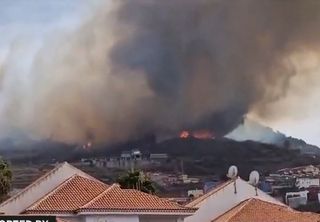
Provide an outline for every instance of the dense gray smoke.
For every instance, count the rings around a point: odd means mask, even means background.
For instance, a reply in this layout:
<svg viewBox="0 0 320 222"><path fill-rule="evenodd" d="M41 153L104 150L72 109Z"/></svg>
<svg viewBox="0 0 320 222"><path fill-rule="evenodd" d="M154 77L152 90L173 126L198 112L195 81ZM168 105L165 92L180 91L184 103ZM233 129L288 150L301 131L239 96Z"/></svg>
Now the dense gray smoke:
<svg viewBox="0 0 320 222"><path fill-rule="evenodd" d="M173 132L188 128L213 129L219 136L227 133L239 124L247 113L253 110L261 115L267 115L264 111L269 104L285 96L292 76L304 74L297 72L290 59L293 54L319 50L320 36L320 1L309 0L164 0L123 0L112 6L100 7L91 18L78 31L53 36L43 48L38 52L25 85L19 86L18 75L16 81L1 81L3 89L10 89L1 103L2 128L13 128L23 130L41 138L51 137L57 140L72 142L91 140L99 142L112 142L123 141L151 133ZM0 67L0 72L6 71Z"/></svg>

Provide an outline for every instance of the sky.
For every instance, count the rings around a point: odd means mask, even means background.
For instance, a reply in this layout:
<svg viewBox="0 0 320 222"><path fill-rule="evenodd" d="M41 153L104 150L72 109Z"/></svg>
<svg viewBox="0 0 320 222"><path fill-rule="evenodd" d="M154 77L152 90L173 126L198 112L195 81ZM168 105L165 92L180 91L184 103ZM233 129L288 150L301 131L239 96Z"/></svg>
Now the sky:
<svg viewBox="0 0 320 222"><path fill-rule="evenodd" d="M52 1L34 0L0 0L0 74L2 69L6 69L6 76L5 80L7 84L3 83L0 95L0 110L2 105L7 102L10 93L14 92L14 89L7 89L6 86L11 85L9 81L17 82L16 77L21 78L17 87L23 88L28 81L26 79L30 78L30 72L27 72L31 69L32 63L34 58L41 48L49 44L57 36L61 33L71 32L79 28L86 19L90 17L95 9L106 1L100 0L56 0ZM7 134L2 131L0 137L3 137L2 134Z"/></svg>
<svg viewBox="0 0 320 222"><path fill-rule="evenodd" d="M265 119L257 118L258 121L290 136L303 139L308 143L320 146L320 92L320 85L319 81L320 69L320 62L317 54L311 54L303 58L297 57L295 59L297 67L297 72L303 75L295 75L290 81L290 86L286 96L275 103L272 107L279 113L279 117L274 119ZM253 114L253 119L256 118Z"/></svg>
<svg viewBox="0 0 320 222"><path fill-rule="evenodd" d="M0 31L1 35L0 40L0 59L5 57L10 50L12 48L16 47L21 48L22 53L27 58L31 58L41 45L50 35L54 35L57 32L74 29L78 27L83 19L90 14L90 9L95 6L94 2L98 3L98 1L90 1L80 0L57 0L53 1L31 0L17 0L13 1L7 0L0 0ZM30 59L25 59L21 63L26 63L30 62Z"/></svg>
<svg viewBox="0 0 320 222"><path fill-rule="evenodd" d="M13 71L17 72L27 68L31 65L33 56L45 41L46 42L56 33L68 31L75 29L81 25L91 14L105 0L56 0L52 1L36 0L0 0L0 62L8 56L9 51L14 48L22 58L14 65ZM312 144L320 145L320 120L319 116L320 110L320 92L318 89L320 84L311 80L319 75L320 69L319 61L313 60L312 56L303 65L309 69L299 71L308 73L310 82L305 85L310 85L310 88L303 89L294 86L301 80L296 78L291 79L291 86L287 94L275 108L280 110L279 118L271 119L258 117L253 113L249 113L249 117L265 124L288 135L303 139ZM291 104L284 110L292 110L292 112L281 113L281 104ZM5 95L0 95L0 102L5 99ZM28 78L26 77L21 74L21 78ZM282 102L284 100L289 102Z"/></svg>
<svg viewBox="0 0 320 222"><path fill-rule="evenodd" d="M31 0L17 0L13 1L7 0L0 0L0 26L1 34L0 45L2 49L8 47L10 43L22 37L25 37L33 43L43 39L47 35L52 34L55 30L62 29L69 29L76 28L86 16L90 14L91 9L97 5L100 1L95 0L91 1L79 0L76 1L72 0L57 0L53 1Z"/></svg>

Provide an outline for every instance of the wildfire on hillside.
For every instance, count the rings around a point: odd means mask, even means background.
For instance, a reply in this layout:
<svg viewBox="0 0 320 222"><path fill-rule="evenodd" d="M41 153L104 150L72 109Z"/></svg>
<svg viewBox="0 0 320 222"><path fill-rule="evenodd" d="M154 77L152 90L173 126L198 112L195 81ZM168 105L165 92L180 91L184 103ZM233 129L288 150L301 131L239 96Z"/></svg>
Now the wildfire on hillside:
<svg viewBox="0 0 320 222"><path fill-rule="evenodd" d="M190 135L189 131L183 131L181 132L179 137L182 138L186 138L190 137Z"/></svg>
<svg viewBox="0 0 320 222"><path fill-rule="evenodd" d="M180 132L179 137L183 139L191 138L191 137L199 139L214 139L215 137L214 133L212 131L206 130L194 130L192 131L184 130Z"/></svg>

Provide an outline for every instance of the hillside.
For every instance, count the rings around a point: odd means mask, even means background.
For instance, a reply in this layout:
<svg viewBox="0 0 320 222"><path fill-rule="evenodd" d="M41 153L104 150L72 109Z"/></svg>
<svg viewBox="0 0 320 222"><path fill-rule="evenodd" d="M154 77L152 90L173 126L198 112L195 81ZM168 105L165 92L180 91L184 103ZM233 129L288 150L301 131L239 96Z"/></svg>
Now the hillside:
<svg viewBox="0 0 320 222"><path fill-rule="evenodd" d="M292 137L288 137L283 133L276 131L269 127L263 125L257 122L247 118L244 122L226 136L228 138L238 141L245 141L249 140L272 144L276 145L280 147L285 147L291 149L298 149L304 154L313 154L320 155L320 148L316 146L307 143L303 140Z"/></svg>
<svg viewBox="0 0 320 222"><path fill-rule="evenodd" d="M190 137L186 139L176 138L163 141L158 143L153 140L143 140L115 146L106 146L94 147L89 150L84 150L75 145L70 145L49 141L36 142L25 147L17 146L13 146L12 143L6 143L6 148L0 142L0 155L9 160L14 164L42 164L51 163L57 161L68 161L72 162L84 157L88 158L92 157L97 158L119 155L123 150L140 149L147 157L149 153L168 153L171 158L170 162L164 166L161 166L162 169L168 171L180 170L180 163L183 162L185 172L189 174L198 175L210 175L208 174L224 175L228 166L234 164L238 166L240 171L240 176L246 177L251 170L255 169L262 173L265 173L286 167L320 163L319 159L312 155L304 155L300 150L287 147L281 147L277 145L251 141L236 141L224 138L203 140Z"/></svg>
<svg viewBox="0 0 320 222"><path fill-rule="evenodd" d="M300 150L281 148L277 146L258 142L250 141L237 142L229 139L201 140L192 138L184 139L180 139L176 138L162 142L151 147L147 147L143 149L146 152L165 152L178 159L183 159L186 172L193 174L216 174L223 175L228 167L233 164L237 165L239 168L241 177L242 176L246 178L251 170L255 169L262 173L267 173L281 168L295 166L320 163L320 160L311 156L301 154Z"/></svg>

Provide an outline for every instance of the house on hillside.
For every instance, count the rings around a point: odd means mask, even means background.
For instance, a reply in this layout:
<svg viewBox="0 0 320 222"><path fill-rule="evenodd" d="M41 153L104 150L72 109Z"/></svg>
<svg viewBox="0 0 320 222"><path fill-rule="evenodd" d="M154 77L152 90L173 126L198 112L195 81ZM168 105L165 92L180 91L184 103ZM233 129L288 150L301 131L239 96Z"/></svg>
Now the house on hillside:
<svg viewBox="0 0 320 222"><path fill-rule="evenodd" d="M314 186L319 187L320 185L320 179L318 178L302 177L298 178L296 178L296 187L300 188L298 189L304 188L308 188Z"/></svg>
<svg viewBox="0 0 320 222"><path fill-rule="evenodd" d="M166 153L151 153L149 157L151 163L156 164L162 164L167 162L169 158L168 154Z"/></svg>
<svg viewBox="0 0 320 222"><path fill-rule="evenodd" d="M316 176L320 174L320 169L317 167L312 165L308 165L306 166L302 166L291 168L286 168L276 171L281 175L294 175L301 176L303 175Z"/></svg>
<svg viewBox="0 0 320 222"><path fill-rule="evenodd" d="M172 222L183 222L185 217L190 216L195 212L195 208L186 207L162 198L135 190L129 189L121 189L118 184L108 185L96 179L67 163L63 163L58 166L14 196L0 204L0 212L11 215L19 214L32 215L54 215L65 221L80 222L151 222L155 221Z"/></svg>

